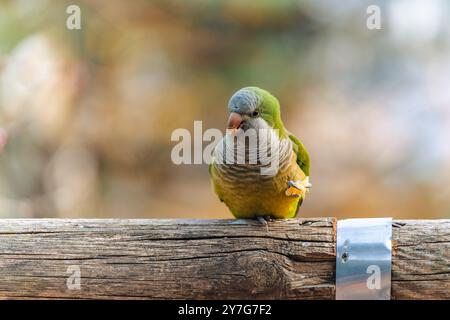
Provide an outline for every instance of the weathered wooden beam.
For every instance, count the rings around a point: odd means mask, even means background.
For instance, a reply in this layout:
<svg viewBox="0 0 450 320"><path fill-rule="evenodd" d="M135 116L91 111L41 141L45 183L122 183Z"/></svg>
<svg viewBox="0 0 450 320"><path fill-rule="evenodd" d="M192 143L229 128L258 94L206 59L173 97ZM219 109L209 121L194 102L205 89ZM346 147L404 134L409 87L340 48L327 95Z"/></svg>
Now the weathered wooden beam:
<svg viewBox="0 0 450 320"><path fill-rule="evenodd" d="M450 220L404 220L402 221L394 221L393 226L393 242L394 248L392 262L392 299L450 299Z"/></svg>
<svg viewBox="0 0 450 320"><path fill-rule="evenodd" d="M335 228L336 222L334 218L307 218L305 219L279 220L268 222L267 226L252 220L102 220L16 219L0 220L0 298L89 298L216 299L335 299ZM392 297L398 299L450 298L450 220L419 220L415 221L395 221L393 231L394 242L392 276ZM80 269L81 281L79 290L71 284L72 271Z"/></svg>

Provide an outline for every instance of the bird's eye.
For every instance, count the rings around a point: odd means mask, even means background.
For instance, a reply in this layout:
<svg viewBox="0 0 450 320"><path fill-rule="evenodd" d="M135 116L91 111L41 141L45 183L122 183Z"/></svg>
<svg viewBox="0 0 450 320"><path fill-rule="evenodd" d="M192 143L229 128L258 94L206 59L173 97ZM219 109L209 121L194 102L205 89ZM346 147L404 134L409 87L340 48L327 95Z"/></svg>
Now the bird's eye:
<svg viewBox="0 0 450 320"><path fill-rule="evenodd" d="M251 115L253 117L257 117L259 114L259 112L257 111L253 111Z"/></svg>

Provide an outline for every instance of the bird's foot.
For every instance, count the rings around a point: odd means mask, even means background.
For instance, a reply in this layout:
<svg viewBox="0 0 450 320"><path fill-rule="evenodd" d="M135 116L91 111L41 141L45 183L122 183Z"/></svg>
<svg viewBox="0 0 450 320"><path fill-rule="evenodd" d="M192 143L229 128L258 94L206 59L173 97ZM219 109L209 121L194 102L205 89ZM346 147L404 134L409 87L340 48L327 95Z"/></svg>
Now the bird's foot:
<svg viewBox="0 0 450 320"><path fill-rule="evenodd" d="M274 221L272 220L274 219L270 216L258 216L257 219L259 222L266 226L266 231L269 231L268 226L268 222Z"/></svg>
<svg viewBox="0 0 450 320"><path fill-rule="evenodd" d="M309 192L309 190L312 186L310 182L309 181L309 177L305 177L305 179L301 180L292 180L288 181L288 188L285 192L287 196L296 197L304 196L305 194Z"/></svg>

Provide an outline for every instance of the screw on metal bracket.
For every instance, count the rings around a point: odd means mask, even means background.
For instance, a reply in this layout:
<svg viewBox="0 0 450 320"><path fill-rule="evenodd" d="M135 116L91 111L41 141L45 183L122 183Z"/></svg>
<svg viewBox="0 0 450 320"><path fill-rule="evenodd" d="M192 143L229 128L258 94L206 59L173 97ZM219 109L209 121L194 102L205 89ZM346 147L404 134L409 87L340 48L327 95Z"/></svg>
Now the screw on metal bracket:
<svg viewBox="0 0 450 320"><path fill-rule="evenodd" d="M349 255L348 252L343 252L342 256L341 257L343 263L346 263L348 259Z"/></svg>

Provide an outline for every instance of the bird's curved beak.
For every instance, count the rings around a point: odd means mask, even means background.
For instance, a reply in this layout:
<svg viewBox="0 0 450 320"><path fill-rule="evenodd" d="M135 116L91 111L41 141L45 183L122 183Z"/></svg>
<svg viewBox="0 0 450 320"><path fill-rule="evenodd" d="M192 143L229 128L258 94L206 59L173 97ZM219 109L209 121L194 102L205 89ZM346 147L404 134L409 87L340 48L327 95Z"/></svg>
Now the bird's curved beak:
<svg viewBox="0 0 450 320"><path fill-rule="evenodd" d="M244 121L243 117L238 113L234 112L231 112L228 119L227 128L227 132L234 133L239 129L241 125Z"/></svg>

